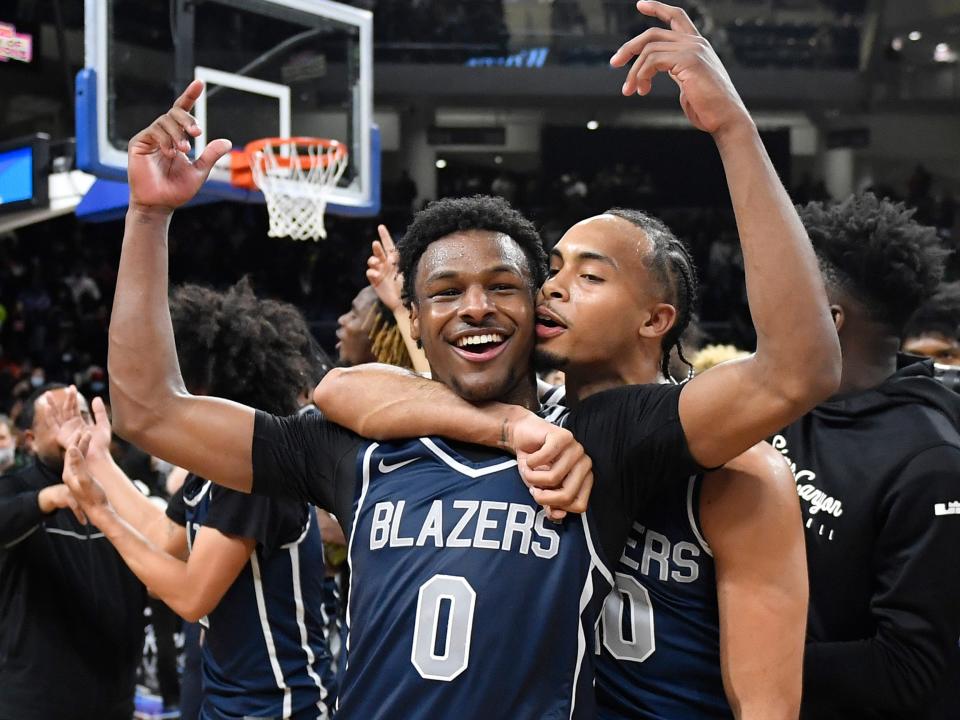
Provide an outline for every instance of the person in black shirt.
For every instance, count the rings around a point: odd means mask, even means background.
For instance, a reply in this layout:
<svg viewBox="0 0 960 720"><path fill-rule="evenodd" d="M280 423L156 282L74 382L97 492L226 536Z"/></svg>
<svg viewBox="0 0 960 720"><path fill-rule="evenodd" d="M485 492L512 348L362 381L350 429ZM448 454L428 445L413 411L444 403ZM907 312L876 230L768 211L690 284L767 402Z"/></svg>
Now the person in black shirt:
<svg viewBox="0 0 960 720"><path fill-rule="evenodd" d="M800 211L819 258L843 352L842 383L838 394L777 434L772 442L794 465L806 532L811 597L804 673L803 718L902 718L940 720L957 717L957 688L960 683L960 578L955 555L960 543L960 403L956 394L934 380L932 362L897 355L906 321L938 288L947 254L933 228L920 226L904 206L865 194L832 206L812 202Z"/></svg>
<svg viewBox="0 0 960 720"><path fill-rule="evenodd" d="M102 533L80 521L71 510L78 505L61 479L63 459L55 424L50 422L50 401L68 392L63 386L47 386L39 389L27 402L21 416L32 458L30 464L0 479L0 719L5 720L48 720L52 718L75 718L79 720L129 720L133 713L136 672L143 644L143 611L147 593Z"/></svg>

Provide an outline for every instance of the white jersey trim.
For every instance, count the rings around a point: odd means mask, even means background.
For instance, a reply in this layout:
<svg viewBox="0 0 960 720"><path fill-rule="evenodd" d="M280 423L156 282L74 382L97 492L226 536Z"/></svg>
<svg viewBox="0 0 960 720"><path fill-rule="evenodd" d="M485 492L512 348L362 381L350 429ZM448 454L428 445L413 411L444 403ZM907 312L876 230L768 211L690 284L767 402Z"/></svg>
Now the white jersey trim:
<svg viewBox="0 0 960 720"><path fill-rule="evenodd" d="M306 537L311 526L313 516L315 511L313 510L312 506L308 506L307 519L303 530L299 537L288 543L281 545L281 549L288 549L300 545Z"/></svg>
<svg viewBox="0 0 960 720"><path fill-rule="evenodd" d="M577 690L586 649L586 640L582 620L582 616L593 595L593 563L588 567L586 580L580 596L578 619L577 648L577 658L573 680L571 698L569 718L572 720L576 708Z"/></svg>
<svg viewBox="0 0 960 720"><path fill-rule="evenodd" d="M292 710L292 704L291 689L286 683L280 666L272 633L267 616L259 563L255 550L250 557L251 568L253 576L256 601L260 622L271 666L277 687L284 692L282 717L290 717Z"/></svg>
<svg viewBox="0 0 960 720"><path fill-rule="evenodd" d="M694 475L689 478L686 499L687 516L692 532L703 550L712 558L713 554L696 521L696 517L693 506L694 492L697 480L703 476Z"/></svg>
<svg viewBox="0 0 960 720"><path fill-rule="evenodd" d="M316 703L320 714L317 720L325 720L329 717L324 701L329 694L320 677L315 670L316 657L309 643L307 630L305 624L305 613L300 578L299 545L294 543L289 548L291 563L296 620L300 636L301 646L307 660L306 669L309 676L320 692L320 700Z"/></svg>
<svg viewBox="0 0 960 720"><path fill-rule="evenodd" d="M185 504L191 507L195 507L210 490L212 484L211 481L206 481L199 492L194 497L188 499L185 495L183 499Z"/></svg>
<svg viewBox="0 0 960 720"><path fill-rule="evenodd" d="M582 615L594 594L593 575L593 570L598 569L608 583L610 590L616 586L611 571L601 559L594 545L587 514L583 512L580 516L584 531L584 537L591 560L583 590L580 599L578 619L578 655L571 698L570 716L571 720L576 706L576 699L577 687L586 649L586 642L582 620ZM597 616L593 629L595 633L602 616L602 611Z"/></svg>
<svg viewBox="0 0 960 720"><path fill-rule="evenodd" d="M362 486L353 520L348 546L347 557L348 566L351 571L348 586L348 599L346 611L346 622L347 628L345 645L345 660L343 674L349 666L350 658L349 653L352 630L351 621L351 606L355 596L352 590L352 584L355 575L353 557L353 550L357 527L359 523L362 509L369 487L371 471L370 460L373 452L379 447L379 443L372 443L365 452L362 463ZM340 693L338 693L335 709L339 710L340 704Z"/></svg>
<svg viewBox="0 0 960 720"><path fill-rule="evenodd" d="M444 451L429 438L424 437L419 440L448 466L460 473L472 478L478 478L517 466L517 461L514 459L502 462L495 465L483 468L472 468L459 462Z"/></svg>

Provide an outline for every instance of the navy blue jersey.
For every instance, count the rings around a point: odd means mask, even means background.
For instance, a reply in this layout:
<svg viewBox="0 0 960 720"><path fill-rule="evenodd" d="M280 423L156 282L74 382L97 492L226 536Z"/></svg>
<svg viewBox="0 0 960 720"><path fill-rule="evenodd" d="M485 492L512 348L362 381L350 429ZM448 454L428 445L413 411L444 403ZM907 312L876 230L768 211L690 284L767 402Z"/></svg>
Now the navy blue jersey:
<svg viewBox="0 0 960 720"><path fill-rule="evenodd" d="M720 660L720 640L716 577L712 555L699 527L699 500L702 477L698 473L681 482L666 483L635 513L629 536L615 569L615 589L606 599L596 644L598 717L607 720L621 719L732 718L722 683ZM543 386L540 400L554 409L549 416L552 421L567 425L564 388ZM585 442L588 452L602 450ZM577 438L579 428L569 423Z"/></svg>
<svg viewBox="0 0 960 720"><path fill-rule="evenodd" d="M317 416L280 418L257 412L253 444L254 492L309 500L335 513L348 536L351 573L345 669L341 677L338 718L368 720L379 718L485 720L490 717L520 719L595 717L593 674L595 632L601 605L614 580L601 558L619 555L647 486L695 467L676 416L679 392L639 387L603 396L595 411L577 421L581 432L597 447L610 441L614 428L625 428L607 454L611 460L635 472L599 474L589 514L567 517L562 524L549 523L523 484L512 455L428 437L379 446Z"/></svg>
<svg viewBox="0 0 960 720"><path fill-rule="evenodd" d="M710 549L699 528L699 494L703 476L691 476L685 488L680 485L667 489L638 514L616 568L615 589L605 601L598 645L597 682L598 717L604 720L646 718L661 720L680 718L732 718L722 682L720 659L720 635L715 568Z"/></svg>
<svg viewBox="0 0 960 720"><path fill-rule="evenodd" d="M258 540L249 561L213 611L200 622L207 628L203 645L203 704L200 717L213 720L243 718L327 718L335 700L335 683L325 642L321 587L324 579L323 549L314 511L304 504L243 495L214 485L192 475L171 502L168 514L186 527L191 548L201 526L210 526L229 534Z"/></svg>
<svg viewBox="0 0 960 720"><path fill-rule="evenodd" d="M367 719L398 716L384 709L387 705L409 708L408 718L449 718L452 712L470 717L549 718L595 718L592 660L595 620L610 586L610 575L596 552L587 516L573 516L561 524L550 523L520 481L515 460L497 456L482 462L471 461L438 439L424 439L367 447L358 460L360 477L349 550L352 573L347 616L346 667L340 694L338 717Z"/></svg>

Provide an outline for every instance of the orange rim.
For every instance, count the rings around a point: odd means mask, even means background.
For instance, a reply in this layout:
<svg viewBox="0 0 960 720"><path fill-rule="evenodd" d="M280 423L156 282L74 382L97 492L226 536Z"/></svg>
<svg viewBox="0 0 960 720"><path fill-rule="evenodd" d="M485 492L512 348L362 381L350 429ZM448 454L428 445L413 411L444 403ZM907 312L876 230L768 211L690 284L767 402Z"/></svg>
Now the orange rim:
<svg viewBox="0 0 960 720"><path fill-rule="evenodd" d="M341 161L347 157L349 152L345 144L332 139L303 136L287 138L277 137L263 138L252 141L246 145L242 151L231 153L231 185L256 190L250 167L254 153L261 151L268 146L278 148L284 145L294 145L298 147L309 147L322 148L326 151L319 155L298 157L300 167L305 170L318 163L325 167L336 161ZM275 155L275 161L279 167L289 167L291 159Z"/></svg>

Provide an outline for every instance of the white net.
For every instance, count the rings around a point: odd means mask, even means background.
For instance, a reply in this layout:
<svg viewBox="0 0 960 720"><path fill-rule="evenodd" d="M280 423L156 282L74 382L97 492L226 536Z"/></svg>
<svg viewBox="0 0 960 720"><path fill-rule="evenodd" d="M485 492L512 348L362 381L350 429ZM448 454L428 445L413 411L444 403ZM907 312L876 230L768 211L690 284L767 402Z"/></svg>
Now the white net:
<svg viewBox="0 0 960 720"><path fill-rule="evenodd" d="M269 237L288 237L298 240L326 238L324 215L329 191L336 186L348 165L348 153L345 146L339 142L304 138L267 140L262 147L250 153L250 165L254 182L264 195L269 211Z"/></svg>

